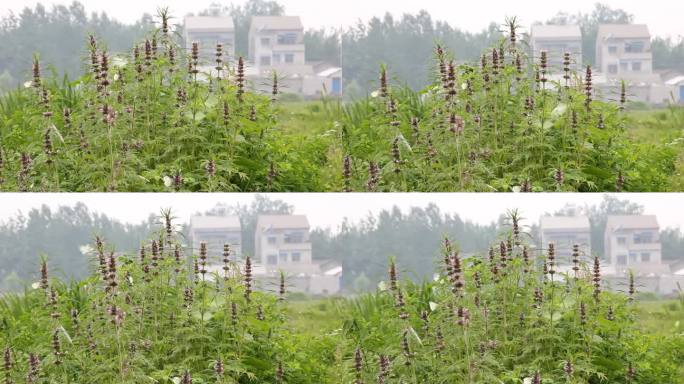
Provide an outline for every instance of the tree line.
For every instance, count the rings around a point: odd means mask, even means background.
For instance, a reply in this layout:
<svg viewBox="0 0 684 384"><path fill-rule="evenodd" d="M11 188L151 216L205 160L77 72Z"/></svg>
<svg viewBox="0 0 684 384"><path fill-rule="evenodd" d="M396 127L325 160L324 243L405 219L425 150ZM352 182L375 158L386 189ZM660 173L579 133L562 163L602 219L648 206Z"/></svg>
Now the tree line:
<svg viewBox="0 0 684 384"><path fill-rule="evenodd" d="M496 221L486 225L474 223L461 217L457 214L444 212L435 204L424 207L414 207L405 213L395 207L355 222L344 220L337 231L316 228L311 231L311 239L314 258L320 260L334 260L344 265L343 284L346 291L363 291L373 287L386 276L386 267L389 257L394 257L405 269L404 273L416 280L429 279L439 260L441 241L447 234L459 248L462 255L467 256L488 246L507 225L503 215ZM156 214L151 213L148 219L138 224L123 223L118 220L90 210L85 204L79 203L72 207L63 206L53 209L44 205L0 222L0 291L21 289L25 283L35 281L41 256L49 257L53 269L67 278L79 279L87 276L93 260L84 252L86 246L94 244L95 236L101 236L118 251L136 253L146 234L162 225ZM224 214L237 215L240 219L243 231L242 248L245 255L254 255L254 235L257 217L263 214L292 214L295 208L283 201L259 195L248 205L223 205L202 214L215 215ZM603 254L603 236L608 215L631 214L643 214L643 206L607 195L600 205L583 207L590 220L592 239L592 252L599 255ZM675 260L684 256L684 233L679 229L662 229L661 238L664 260ZM179 219L176 224L187 241L187 252L199 248L192 244L187 229L187 220ZM537 220L530 218L524 222L534 242L540 246ZM550 214L559 215L572 214L576 208L564 208ZM212 255L218 260L219 255Z"/></svg>
<svg viewBox="0 0 684 384"><path fill-rule="evenodd" d="M428 84L433 46L438 42L456 54L459 61L472 61L477 59L483 50L501 37L501 25L493 23L480 32L467 32L440 20L435 20L426 10L413 14L407 14L397 17L387 14L341 29L308 29L305 34L307 60L328 62L343 66L348 93L357 95L371 89L377 77L378 65L383 62L390 67L393 74L416 89ZM145 13L135 24L125 24L113 19L103 12L88 15L82 3L75 1L68 5L56 5L49 9L39 3L33 8L25 8L19 13L0 18L0 90L11 88L28 78L33 54L39 53L43 62L50 63L56 75L65 74L75 76L87 54L83 36L94 32L111 52L124 52L132 41L142 38L146 32L154 27L155 17ZM577 23L583 31L584 59L588 65L593 63L595 52L594 46L598 24L633 22L634 16L626 12L597 3L592 12L574 14L560 13L545 22L554 24ZM244 4L225 6L216 3L207 9L198 11L200 15L228 15L234 19L236 30L236 53L247 55L247 38L251 17L258 15L282 15L286 13L285 7L274 0L247 0ZM652 46L655 69L684 70L684 40L655 37ZM177 33L179 40L182 35L182 15L176 15Z"/></svg>

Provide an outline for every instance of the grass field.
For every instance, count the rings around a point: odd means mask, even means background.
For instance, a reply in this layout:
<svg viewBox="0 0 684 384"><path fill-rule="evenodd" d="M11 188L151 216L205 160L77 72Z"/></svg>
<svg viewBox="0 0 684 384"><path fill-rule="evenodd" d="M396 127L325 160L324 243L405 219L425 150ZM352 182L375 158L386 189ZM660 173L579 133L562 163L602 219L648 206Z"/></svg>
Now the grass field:
<svg viewBox="0 0 684 384"><path fill-rule="evenodd" d="M661 143L672 143L680 141L684 138L684 108L680 107L672 107L667 109L645 110L630 112L631 116L630 124L627 127L629 133L634 139L638 141L656 144ZM678 160L676 170L673 174L671 180L671 190L680 191L684 190L684 153L681 153Z"/></svg>
<svg viewBox="0 0 684 384"><path fill-rule="evenodd" d="M282 103L279 128L288 133L311 135L338 134L336 122L342 119L342 105L336 99L326 101L291 101ZM642 110L632 110L628 112L629 116L625 127L630 137L636 142L655 144L674 144L684 139L684 108L680 107L663 108ZM680 154L675 172L671 176L671 190L678 191L684 190L684 152Z"/></svg>

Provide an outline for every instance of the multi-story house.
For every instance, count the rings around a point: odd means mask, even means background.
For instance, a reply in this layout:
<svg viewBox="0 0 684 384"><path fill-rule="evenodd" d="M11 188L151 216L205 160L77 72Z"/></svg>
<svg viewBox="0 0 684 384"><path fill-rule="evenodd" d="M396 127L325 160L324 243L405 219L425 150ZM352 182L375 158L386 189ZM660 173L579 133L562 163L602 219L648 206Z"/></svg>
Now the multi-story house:
<svg viewBox="0 0 684 384"><path fill-rule="evenodd" d="M217 43L223 44L224 61L228 62L228 58L232 58L235 53L235 32L234 23L232 17L218 16L189 16L184 18L185 28L184 27L186 48L189 52L193 42L198 42L203 65L213 66Z"/></svg>
<svg viewBox="0 0 684 384"><path fill-rule="evenodd" d="M198 216L191 216L190 225L190 236L192 240L194 253L198 252L202 242L206 243L208 254L211 260L217 263L223 253L224 245L229 244L231 248L231 254L235 261L241 254L241 244L242 240L241 223L237 216L222 215L210 216Z"/></svg>
<svg viewBox="0 0 684 384"><path fill-rule="evenodd" d="M668 273L670 268L661 261L661 245L659 235L659 227L656 216L609 216L607 221L604 240L605 248L605 256L614 272L619 276L631 270L640 275Z"/></svg>
<svg viewBox="0 0 684 384"><path fill-rule="evenodd" d="M312 247L309 236L310 227L307 217L302 215L263 215L258 217L255 235L255 260L263 266L267 273L281 270L290 273L311 273L319 271L318 266L312 262Z"/></svg>
<svg viewBox="0 0 684 384"><path fill-rule="evenodd" d="M572 254L574 245L579 245L580 256L590 256L591 252L591 229L588 217L584 216L543 216L540 221L541 243L542 249L547 249L549 243L553 243L555 247L556 256L559 262L569 264L572 259Z"/></svg>
<svg viewBox="0 0 684 384"><path fill-rule="evenodd" d="M257 16L252 18L249 34L249 58L257 69L274 69L292 71L300 71L305 64L304 28L300 18L296 16Z"/></svg>
<svg viewBox="0 0 684 384"><path fill-rule="evenodd" d="M637 81L650 80L653 74L653 61L651 49L651 36L647 25L639 24L607 24L599 26L596 45L596 65L601 73L609 79L621 79Z"/></svg>
<svg viewBox="0 0 684 384"><path fill-rule="evenodd" d="M252 20L249 32L249 58L252 76L259 82L269 81L274 70L281 78L281 91L287 93L294 93L306 96L315 96L325 93L338 96L342 94L342 68L324 63L307 63L304 39L304 28L300 18L296 16L254 16Z"/></svg>
<svg viewBox="0 0 684 384"><path fill-rule="evenodd" d="M582 34L578 25L533 25L531 29L530 40L530 45L534 58L538 61L542 51L546 51L549 65L551 69L552 73L558 74L562 73L565 52L570 54L570 70L576 70L582 67Z"/></svg>

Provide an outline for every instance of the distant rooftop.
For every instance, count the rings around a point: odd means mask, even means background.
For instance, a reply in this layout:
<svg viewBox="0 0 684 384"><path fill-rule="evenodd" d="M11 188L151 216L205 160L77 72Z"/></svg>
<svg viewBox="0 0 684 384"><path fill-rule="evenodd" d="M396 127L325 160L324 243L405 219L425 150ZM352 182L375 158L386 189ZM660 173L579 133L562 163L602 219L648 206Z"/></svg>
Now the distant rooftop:
<svg viewBox="0 0 684 384"><path fill-rule="evenodd" d="M307 217L304 215L259 215L257 222L257 229L262 228L285 229L308 229L310 226Z"/></svg>
<svg viewBox="0 0 684 384"><path fill-rule="evenodd" d="M252 21L251 28L261 30L300 30L304 28L300 16L253 16Z"/></svg>
<svg viewBox="0 0 684 384"><path fill-rule="evenodd" d="M650 38L650 33L647 25L643 24L604 24L599 26L597 37L599 41L609 38Z"/></svg>
<svg viewBox="0 0 684 384"><path fill-rule="evenodd" d="M585 216L543 216L541 219L541 226L542 230L547 229L590 229L590 224L589 219Z"/></svg>
<svg viewBox="0 0 684 384"><path fill-rule="evenodd" d="M569 39L573 38L580 39L582 38L582 34L579 25L533 25L531 29L531 34L533 38L542 38Z"/></svg>
<svg viewBox="0 0 684 384"><path fill-rule="evenodd" d="M679 85L679 84L684 82L684 76L678 76L668 80L665 84L671 86Z"/></svg>
<svg viewBox="0 0 684 384"><path fill-rule="evenodd" d="M606 228L609 229L655 229L659 228L657 217L653 215L640 216L634 215L624 215L620 216L608 216Z"/></svg>
<svg viewBox="0 0 684 384"><path fill-rule="evenodd" d="M232 17L206 16L188 16L184 18L186 30L200 31L203 30L207 31L226 30L234 30L234 23Z"/></svg>
<svg viewBox="0 0 684 384"><path fill-rule="evenodd" d="M192 216L190 222L191 228L196 229L232 229L241 230L241 224L239 218L236 216Z"/></svg>

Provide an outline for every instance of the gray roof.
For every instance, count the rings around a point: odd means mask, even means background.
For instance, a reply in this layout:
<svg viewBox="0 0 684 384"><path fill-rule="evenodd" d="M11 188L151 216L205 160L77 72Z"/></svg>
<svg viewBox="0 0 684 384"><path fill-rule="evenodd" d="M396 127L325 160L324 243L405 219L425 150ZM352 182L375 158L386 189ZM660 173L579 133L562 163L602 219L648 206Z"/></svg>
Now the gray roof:
<svg viewBox="0 0 684 384"><path fill-rule="evenodd" d="M647 25L643 24L604 24L599 26L597 37L599 41L609 38L650 38L650 33Z"/></svg>
<svg viewBox="0 0 684 384"><path fill-rule="evenodd" d="M584 216L542 216L541 219L541 226L542 230L553 229L583 229L590 230L590 223L588 217Z"/></svg>
<svg viewBox="0 0 684 384"><path fill-rule="evenodd" d="M308 229L309 225L308 218L304 215L259 215L257 222L257 230L265 228L282 229Z"/></svg>
<svg viewBox="0 0 684 384"><path fill-rule="evenodd" d="M190 225L192 229L233 229L240 230L241 226L239 218L236 216L193 216L190 221Z"/></svg>
<svg viewBox="0 0 684 384"><path fill-rule="evenodd" d="M251 28L258 30L301 30L304 28L300 16L254 16L252 19Z"/></svg>
<svg viewBox="0 0 684 384"><path fill-rule="evenodd" d="M572 39L582 39L582 34L579 25L533 25L531 29L531 34L532 38Z"/></svg>
<svg viewBox="0 0 684 384"><path fill-rule="evenodd" d="M232 17L204 16L187 16L185 19L185 30L202 31L227 31L225 30L234 31L234 22Z"/></svg>
<svg viewBox="0 0 684 384"><path fill-rule="evenodd" d="M637 215L618 215L614 216L608 216L606 228L609 229L658 229L659 225L656 216L652 215L639 216Z"/></svg>

